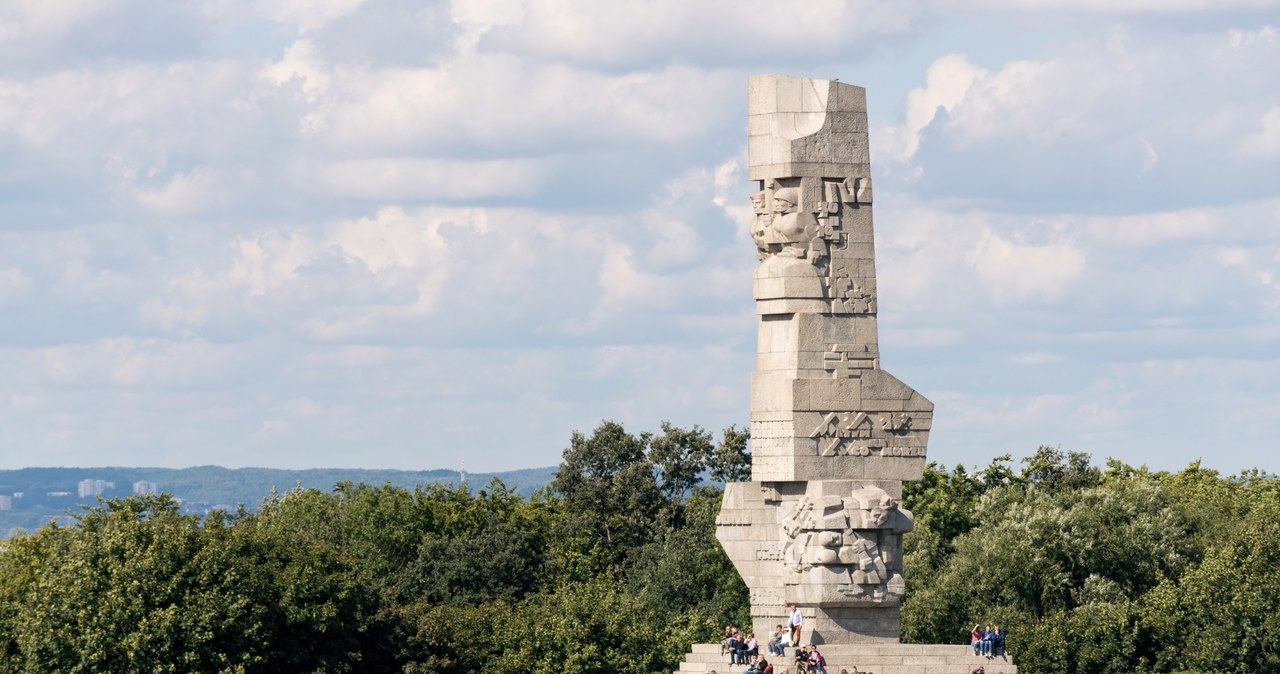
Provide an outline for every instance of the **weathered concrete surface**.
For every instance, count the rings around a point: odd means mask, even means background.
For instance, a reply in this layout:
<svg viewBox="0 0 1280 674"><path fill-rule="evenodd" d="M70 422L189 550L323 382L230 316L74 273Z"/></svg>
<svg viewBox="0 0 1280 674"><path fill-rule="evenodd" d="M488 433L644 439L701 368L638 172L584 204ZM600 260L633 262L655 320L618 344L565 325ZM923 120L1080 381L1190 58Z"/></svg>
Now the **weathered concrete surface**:
<svg viewBox="0 0 1280 674"><path fill-rule="evenodd" d="M934 405L881 367L877 323L877 294L865 90L848 84L780 75L752 76L749 85L749 177L757 182L750 230L760 261L752 286L759 318L757 367L751 381L752 482L728 485L717 527L718 538L751 591L753 629L760 635L787 618L786 604L795 602L806 616L803 641L821 644L896 643L900 635L898 606L905 587L902 575L902 535L912 529L913 516L899 506L902 481L921 478Z"/></svg>

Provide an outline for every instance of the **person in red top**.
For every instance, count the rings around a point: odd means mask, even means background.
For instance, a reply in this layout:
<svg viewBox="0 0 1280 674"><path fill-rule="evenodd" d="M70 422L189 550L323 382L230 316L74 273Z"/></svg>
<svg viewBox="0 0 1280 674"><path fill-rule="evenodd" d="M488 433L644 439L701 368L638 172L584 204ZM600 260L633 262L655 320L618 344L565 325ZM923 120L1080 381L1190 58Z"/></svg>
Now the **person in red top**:
<svg viewBox="0 0 1280 674"><path fill-rule="evenodd" d="M978 656L980 653L980 649L983 631L982 633L981 625L975 624L971 632L971 646L973 650L973 655Z"/></svg>
<svg viewBox="0 0 1280 674"><path fill-rule="evenodd" d="M827 674L826 667L826 661L815 645L811 645L809 656L809 668L810 672L816 672L820 674Z"/></svg>

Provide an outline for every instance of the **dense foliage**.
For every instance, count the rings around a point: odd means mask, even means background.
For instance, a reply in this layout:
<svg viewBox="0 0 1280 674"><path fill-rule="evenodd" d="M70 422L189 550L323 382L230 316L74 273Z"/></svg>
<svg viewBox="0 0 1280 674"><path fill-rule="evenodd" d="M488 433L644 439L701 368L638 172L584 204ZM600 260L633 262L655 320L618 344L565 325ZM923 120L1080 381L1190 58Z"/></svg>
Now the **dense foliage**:
<svg viewBox="0 0 1280 674"><path fill-rule="evenodd" d="M730 427L718 440L706 431L663 425L660 433L635 435L607 421L589 435L575 433L551 488L527 497L496 480L480 490L437 484L414 487L340 483L330 491L300 487L270 496L258 510L200 517L185 513L170 495L110 499L82 511L69 526L54 525L0 542L0 674L207 672L422 672L564 673L672 671L691 642L708 640L722 624L746 620L746 590L713 538L721 490L700 485L705 477L740 479L747 469L746 434Z"/></svg>
<svg viewBox="0 0 1280 674"><path fill-rule="evenodd" d="M636 435L606 421L589 435L575 432L551 487L527 497L498 481L476 491L442 484L413 487L340 483L329 491L300 487L270 496L258 510L190 516L168 495L112 499L83 510L70 526L51 526L0 543L0 673L179 672L631 673L672 671L690 643L711 641L724 623L747 623L746 590L713 537L721 490L703 482L747 479L746 434L730 427L718 439L697 427ZM1007 628L1009 649L1024 672L1280 672L1280 480L1260 472L1227 477L1195 465L1176 473L1154 472L1113 461L1100 470L1084 455L1044 447L1019 463L1004 455L978 471L929 465L923 480L906 486L904 504L916 514L916 528L905 541L908 596L902 610L905 641L963 644L972 623L998 623Z"/></svg>
<svg viewBox="0 0 1280 674"><path fill-rule="evenodd" d="M905 486L904 503L916 513L916 529L905 541L908 596L903 608L904 640L925 643L966 643L970 625L998 623L1008 629L1008 646L1022 671L1033 673L1224 672L1280 672L1280 478L1258 472L1226 477L1195 464L1177 473L1153 472L1110 460L1105 471L1091 466L1087 455L1042 447L1015 472L1007 455L971 475L959 466L949 471L931 464L922 481Z"/></svg>

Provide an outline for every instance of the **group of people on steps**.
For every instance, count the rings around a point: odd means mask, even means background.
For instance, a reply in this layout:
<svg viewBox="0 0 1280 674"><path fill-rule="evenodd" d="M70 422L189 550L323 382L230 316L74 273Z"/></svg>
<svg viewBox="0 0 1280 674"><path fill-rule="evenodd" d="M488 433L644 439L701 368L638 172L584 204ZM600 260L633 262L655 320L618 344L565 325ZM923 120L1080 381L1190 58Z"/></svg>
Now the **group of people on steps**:
<svg viewBox="0 0 1280 674"><path fill-rule="evenodd" d="M788 603L789 618L786 626L778 624L767 642L769 655L779 659L785 657L785 648L796 645L794 665L797 674L826 674L826 660L815 645L799 646L803 628L803 615L796 605ZM753 632L744 634L734 626L726 626L725 638L722 642L722 655L728 654L730 665L747 665L746 674L790 674L790 670L785 668L780 672L776 672L773 664L760 654L759 644Z"/></svg>
<svg viewBox="0 0 1280 674"><path fill-rule="evenodd" d="M990 657L1005 655L1005 633L999 625L989 625L985 627L975 623L971 631L971 645L974 655Z"/></svg>
<svg viewBox="0 0 1280 674"><path fill-rule="evenodd" d="M736 627L726 625L721 654L729 654L729 665L748 665L745 674L791 674L787 668L778 673L767 658L760 655L758 642L753 632L744 635ZM803 628L803 616L796 604L788 604L789 619L787 625L778 624L766 644L770 655L779 658L785 657L785 648L800 644ZM1005 655L1005 633L999 625L989 625L985 627L976 623L971 631L971 646L975 656L995 657ZM795 666L797 674L827 674L825 658L814 644L796 647ZM985 674L983 666L973 670L972 674ZM848 674L842 668L841 674Z"/></svg>

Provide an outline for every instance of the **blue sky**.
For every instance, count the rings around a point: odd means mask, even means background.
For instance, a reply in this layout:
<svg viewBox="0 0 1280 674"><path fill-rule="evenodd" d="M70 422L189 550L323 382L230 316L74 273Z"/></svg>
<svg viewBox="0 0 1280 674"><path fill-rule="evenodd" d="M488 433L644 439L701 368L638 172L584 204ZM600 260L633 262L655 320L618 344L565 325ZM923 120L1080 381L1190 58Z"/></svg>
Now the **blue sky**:
<svg viewBox="0 0 1280 674"><path fill-rule="evenodd" d="M1221 470L1280 469L1280 19L1280 0L689 1L507 0L260 0L13 2L0 3L0 469L42 465L349 467L508 469L556 464L571 432L613 418L640 432L668 421L717 429L745 422L755 346L745 153L746 77L765 71L834 79L869 88L883 366L936 402L930 457L946 464L983 464L1002 452L1025 457L1041 443L1168 470L1196 461Z"/></svg>

